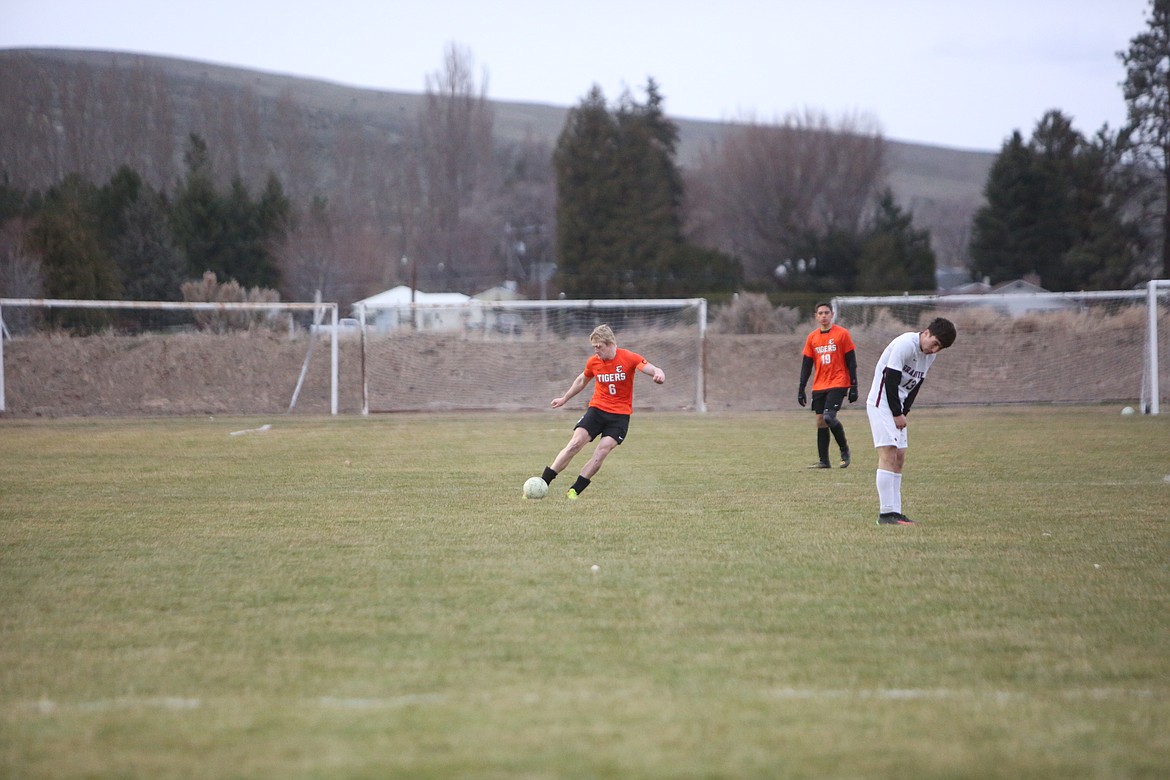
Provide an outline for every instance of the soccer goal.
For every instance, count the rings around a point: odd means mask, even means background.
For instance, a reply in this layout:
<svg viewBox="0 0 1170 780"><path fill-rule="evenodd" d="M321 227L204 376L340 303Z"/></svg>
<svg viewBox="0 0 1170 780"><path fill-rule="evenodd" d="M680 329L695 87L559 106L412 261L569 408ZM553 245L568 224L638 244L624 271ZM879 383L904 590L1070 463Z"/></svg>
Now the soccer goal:
<svg viewBox="0 0 1170 780"><path fill-rule="evenodd" d="M338 304L318 302L183 302L0 298L0 412L10 411L10 400L31 399L19 411L36 415L133 414L251 413L278 404L293 412L306 380L317 338L312 332L327 319L331 326L319 328L330 335L329 406L331 415L338 412Z"/></svg>
<svg viewBox="0 0 1170 780"><path fill-rule="evenodd" d="M587 337L598 324L610 324L621 347L634 351L664 370L668 380L663 386L641 385L635 397L635 409L705 411L704 365L707 301L693 299L513 301L475 301L451 305L419 303L358 311L362 335L363 412L485 410L542 410L566 390L592 353Z"/></svg>
<svg viewBox="0 0 1170 780"><path fill-rule="evenodd" d="M838 297L831 300L839 323L850 330L861 356L873 362L891 338L904 331L922 329L933 317L944 316L955 322L959 335L954 347L943 356L954 365L947 371L931 372L931 396L944 404L948 398L977 398L979 403L998 404L1051 403L1138 403L1144 413L1156 414L1170 384L1166 354L1170 328L1170 281L1153 281L1143 290L1062 293L863 296Z"/></svg>

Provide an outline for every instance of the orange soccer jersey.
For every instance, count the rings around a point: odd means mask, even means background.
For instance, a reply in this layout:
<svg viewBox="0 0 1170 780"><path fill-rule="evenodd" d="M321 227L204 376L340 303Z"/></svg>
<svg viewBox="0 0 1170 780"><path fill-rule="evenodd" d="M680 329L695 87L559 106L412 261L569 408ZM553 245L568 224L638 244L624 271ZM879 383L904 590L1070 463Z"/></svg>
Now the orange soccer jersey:
<svg viewBox="0 0 1170 780"><path fill-rule="evenodd" d="M643 357L628 350L618 348L614 359L604 362L597 354L588 359L584 372L585 377L595 379L594 393L589 405L602 411L617 414L632 414L633 387L635 375L647 362Z"/></svg>
<svg viewBox="0 0 1170 780"><path fill-rule="evenodd" d="M806 339L803 355L812 359L814 363L813 391L850 387L851 380L844 356L855 348L848 330L835 324L825 333L818 328L813 330Z"/></svg>

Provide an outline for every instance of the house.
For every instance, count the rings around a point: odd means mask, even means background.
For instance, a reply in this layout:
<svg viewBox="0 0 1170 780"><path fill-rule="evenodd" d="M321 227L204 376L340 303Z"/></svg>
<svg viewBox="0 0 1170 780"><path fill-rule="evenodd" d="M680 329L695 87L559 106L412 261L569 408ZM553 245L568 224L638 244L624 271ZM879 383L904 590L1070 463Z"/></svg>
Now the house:
<svg viewBox="0 0 1170 780"><path fill-rule="evenodd" d="M506 280L499 285L487 289L473 296L474 299L484 301L505 301L526 300L526 296L520 293L518 289L518 282L511 280Z"/></svg>
<svg viewBox="0 0 1170 780"><path fill-rule="evenodd" d="M1050 292L1039 285L1038 279L1026 277L990 286L985 278L982 282L971 282L948 291L940 297L950 305L988 308L1015 319L1028 313L1063 311L1077 308L1078 304L1064 295Z"/></svg>
<svg viewBox="0 0 1170 780"><path fill-rule="evenodd" d="M475 325L482 325L482 311L477 307L469 305L472 300L469 296L459 293L428 293L401 285L354 302L352 307L353 316L360 319L364 309L366 326L380 332L387 332L402 328L436 331L461 331Z"/></svg>
<svg viewBox="0 0 1170 780"><path fill-rule="evenodd" d="M516 309L509 310L507 306L489 306L484 307L483 316L483 327L494 332L517 335L524 329L524 317ZM511 301L527 300L525 296L519 292L517 281L506 280L501 284L478 293L473 297L477 301L481 301L491 304L505 304Z"/></svg>
<svg viewBox="0 0 1170 780"><path fill-rule="evenodd" d="M1078 309L1078 304L1074 301L1047 290L1028 278L1024 278L997 284L988 294L992 296L1006 296L998 301L995 308L1015 318L1032 313L1043 313Z"/></svg>

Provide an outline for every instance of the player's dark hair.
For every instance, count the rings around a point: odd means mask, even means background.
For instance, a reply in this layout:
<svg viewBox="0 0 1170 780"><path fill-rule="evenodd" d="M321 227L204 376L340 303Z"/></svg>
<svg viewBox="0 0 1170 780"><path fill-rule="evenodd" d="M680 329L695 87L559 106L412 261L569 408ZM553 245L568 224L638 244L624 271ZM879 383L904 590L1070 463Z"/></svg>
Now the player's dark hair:
<svg viewBox="0 0 1170 780"><path fill-rule="evenodd" d="M814 313L822 307L826 307L832 309L832 305L828 302L818 302L814 307Z"/></svg>
<svg viewBox="0 0 1170 780"><path fill-rule="evenodd" d="M948 319L939 317L932 320L926 328L933 336L937 337L942 348L948 348L953 345L957 335L957 331L955 325Z"/></svg>

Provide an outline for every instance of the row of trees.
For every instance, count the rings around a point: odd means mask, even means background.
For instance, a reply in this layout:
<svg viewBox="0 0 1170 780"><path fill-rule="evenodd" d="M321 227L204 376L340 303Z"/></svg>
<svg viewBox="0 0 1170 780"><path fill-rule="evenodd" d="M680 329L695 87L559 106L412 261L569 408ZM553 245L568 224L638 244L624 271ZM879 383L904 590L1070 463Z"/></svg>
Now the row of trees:
<svg viewBox="0 0 1170 780"><path fill-rule="evenodd" d="M0 221L8 227L0 239L5 262L4 289L8 296L91 299L180 300L182 284L207 272L249 287L277 288L281 280L275 253L289 232L291 206L279 181L273 175L264 191L254 196L237 177L227 190L217 189L210 174L207 144L198 136L191 136L186 158L187 172L173 192L161 192L145 183L141 175L126 165L100 186L74 173L42 193L28 193L4 183L0 190Z"/></svg>
<svg viewBox="0 0 1170 780"><path fill-rule="evenodd" d="M1127 70L1122 92L1128 108L1128 125L1116 131L1104 126L1093 137L1085 137L1060 110L1052 110L1039 120L1028 142L1017 131L1005 142L989 175L985 190L986 202L974 219L970 254L974 273L995 282L1034 274L1043 286L1051 290L1106 289L1129 286L1151 276L1170 277L1170 113L1170 0L1152 0L1146 30L1133 37L1127 50L1117 54Z"/></svg>
<svg viewBox="0 0 1170 780"><path fill-rule="evenodd" d="M872 122L849 117L836 124L816 113L790 116L778 124L740 123L684 177L673 164L677 133L664 114L657 84L649 82L647 103L641 106L625 96L611 113L596 89L571 114L557 149L559 253L568 270L579 275L566 289L592 294L600 286L620 286L639 294L660 294L665 279L677 290L680 273L692 273L704 289L715 289L741 272L743 281L760 287L773 276L783 288L825 291L934 289L936 265L929 232L914 228L913 215L902 210L885 181L885 143ZM999 282L1030 276L1052 291L1127 287L1153 275L1170 276L1170 6L1170 0L1151 0L1147 26L1119 56L1127 69L1123 89L1130 120L1120 131L1105 127L1086 138L1060 110L1047 112L1026 142L1018 130L1005 142L987 178L984 204L973 220L969 247L971 278ZM695 247L693 266L681 261L681 247Z"/></svg>
<svg viewBox="0 0 1170 780"><path fill-rule="evenodd" d="M973 272L994 282L1034 275L1042 286L1050 290L1113 289L1134 283L1148 244L1141 228L1150 192L1149 179L1127 160L1130 146L1126 130L1112 135L1106 127L1093 138L1085 138L1060 111L1049 112L1038 124L1027 143L1017 131L1011 136L991 169L985 191L987 202L975 216L971 250Z"/></svg>
<svg viewBox="0 0 1170 780"><path fill-rule="evenodd" d="M927 231L914 229L912 215L901 210L883 179L883 140L877 131L863 132L848 119L835 127L823 114L791 117L781 125L741 124L688 176L676 165L677 126L666 117L657 83L649 81L644 104L625 93L612 110L596 86L570 113L556 150L558 251L564 291L580 298L604 294L642 297L691 295L749 287L771 289L827 291L932 289L936 262Z"/></svg>
<svg viewBox="0 0 1170 780"><path fill-rule="evenodd" d="M504 143L497 139L485 82L476 82L469 52L450 46L441 70L430 76L415 119L385 134L341 128L327 172L313 170L313 154L287 152L291 191L275 174L251 188L232 161L275 146L249 134L248 154L214 151L197 133L188 136L181 174L169 188L125 163L102 185L72 173L40 191L7 181L0 191L0 292L7 295L176 299L181 282L207 273L248 286L272 287L300 300L319 290L332 299L350 300L396 282L472 292L508 277L528 283L528 290L582 297L688 296L733 290L890 291L933 289L936 263L930 235L898 204L885 178L887 144L871 119L804 112L773 122L737 122L686 171L677 164L678 128L667 116L661 88L650 79L641 102L626 92L612 107L597 87L570 111L553 150L536 143ZM1170 59L1170 0L1152 0L1148 31L1134 38L1125 54L1130 125L1085 138L1059 110L1044 115L1027 141L1018 131L1005 143L986 182L986 202L972 223L972 276L996 282L1035 274L1046 288L1060 290L1126 286L1153 272L1170 273L1170 207L1170 83L1163 77ZM74 120L42 94L10 93L28 103L17 124L28 130L63 122L73 158L85 159L87 138L68 131ZM284 96L274 109L253 97L245 113L256 121L224 121L225 128L258 127L277 116L277 125L302 126L313 119ZM101 124L100 99L76 98L90 123ZM319 179L345 182L343 200L325 196ZM345 277L364 280L350 295L342 295ZM156 125L165 126L166 111L153 110ZM145 95L163 94L156 78ZM1162 267L1151 260L1160 244Z"/></svg>

